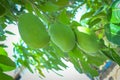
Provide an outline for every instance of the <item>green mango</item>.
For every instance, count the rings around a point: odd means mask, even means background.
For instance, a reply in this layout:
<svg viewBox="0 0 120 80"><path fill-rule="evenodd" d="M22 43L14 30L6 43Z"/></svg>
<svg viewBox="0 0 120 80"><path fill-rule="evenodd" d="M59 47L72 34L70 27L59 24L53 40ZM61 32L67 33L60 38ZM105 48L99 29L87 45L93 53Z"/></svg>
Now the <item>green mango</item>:
<svg viewBox="0 0 120 80"><path fill-rule="evenodd" d="M59 22L54 22L56 23L51 24L49 28L49 34L53 43L57 45L63 52L68 52L73 49L73 48L75 45L75 37L74 33L71 28Z"/></svg>
<svg viewBox="0 0 120 80"><path fill-rule="evenodd" d="M19 17L18 23L18 27L20 35L23 40L29 47L34 48L42 48L46 46L50 40L48 33L45 26L38 17L34 15L31 13L26 13L22 15Z"/></svg>
<svg viewBox="0 0 120 80"><path fill-rule="evenodd" d="M100 48L98 40L94 32L88 28L84 27L79 27L75 28L75 33L76 35L79 48L90 55L96 55L96 53L99 49Z"/></svg>

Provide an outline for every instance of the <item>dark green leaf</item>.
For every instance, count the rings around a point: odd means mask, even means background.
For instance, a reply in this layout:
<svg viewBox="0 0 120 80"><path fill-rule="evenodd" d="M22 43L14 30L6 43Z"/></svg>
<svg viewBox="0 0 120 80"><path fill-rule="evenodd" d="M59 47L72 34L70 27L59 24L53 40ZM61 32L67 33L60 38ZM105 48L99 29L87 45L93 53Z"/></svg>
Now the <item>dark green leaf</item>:
<svg viewBox="0 0 120 80"><path fill-rule="evenodd" d="M5 32L8 34L15 35L13 32L6 30Z"/></svg>
<svg viewBox="0 0 120 80"><path fill-rule="evenodd" d="M0 69L0 73L4 72L3 71L1 67Z"/></svg>
<svg viewBox="0 0 120 80"><path fill-rule="evenodd" d="M0 44L0 47L6 48L7 46L8 45L2 44Z"/></svg>
<svg viewBox="0 0 120 80"><path fill-rule="evenodd" d="M12 77L6 74L0 72L0 79L3 80L14 80Z"/></svg>
<svg viewBox="0 0 120 80"><path fill-rule="evenodd" d="M2 41L6 40L6 36L5 35L1 35L3 36L0 36L0 41Z"/></svg>
<svg viewBox="0 0 120 80"><path fill-rule="evenodd" d="M4 33L3 29L0 25L0 35L1 37Z"/></svg>
<svg viewBox="0 0 120 80"><path fill-rule="evenodd" d="M104 26L105 30L105 34L108 40L111 41L111 33L110 24L107 24Z"/></svg>
<svg viewBox="0 0 120 80"><path fill-rule="evenodd" d="M97 70L95 70L92 66L91 68L90 64L84 61L81 61L82 67L84 71L84 73L89 74L93 77L94 77L99 75Z"/></svg>
<svg viewBox="0 0 120 80"><path fill-rule="evenodd" d="M113 49L109 49L107 50L102 50L103 54L105 55L110 59L115 62L119 65L120 65L120 55L119 57L118 53L116 53Z"/></svg>
<svg viewBox="0 0 120 80"><path fill-rule="evenodd" d="M114 61L114 60L110 53L107 51L102 50L102 53L106 56L111 60Z"/></svg>
<svg viewBox="0 0 120 80"><path fill-rule="evenodd" d="M119 65L120 65L120 57L112 48L111 51L111 55L116 63Z"/></svg>
<svg viewBox="0 0 120 80"><path fill-rule="evenodd" d="M106 25L105 26L105 33L108 40L113 43L118 45L119 47L120 45L120 27L116 25L112 24L108 24Z"/></svg>
<svg viewBox="0 0 120 80"><path fill-rule="evenodd" d="M82 15L80 20L86 19L87 18L91 18L93 15L94 11L89 11L91 12L88 12Z"/></svg>
<svg viewBox="0 0 120 80"><path fill-rule="evenodd" d="M0 67L1 67L3 71L9 71L15 69L15 64L9 57L2 55L0 55Z"/></svg>
<svg viewBox="0 0 120 80"><path fill-rule="evenodd" d="M91 27L95 25L101 21L101 19L99 18L97 18L93 20L88 23L89 26Z"/></svg>
<svg viewBox="0 0 120 80"><path fill-rule="evenodd" d="M40 68L37 68L40 75L42 75L44 78L45 76Z"/></svg>
<svg viewBox="0 0 120 80"><path fill-rule="evenodd" d="M110 21L112 16L112 8L109 8L107 12L107 17L108 21Z"/></svg>
<svg viewBox="0 0 120 80"><path fill-rule="evenodd" d="M102 11L104 8L104 6L100 7L94 14L95 15L99 14L101 11L102 13Z"/></svg>

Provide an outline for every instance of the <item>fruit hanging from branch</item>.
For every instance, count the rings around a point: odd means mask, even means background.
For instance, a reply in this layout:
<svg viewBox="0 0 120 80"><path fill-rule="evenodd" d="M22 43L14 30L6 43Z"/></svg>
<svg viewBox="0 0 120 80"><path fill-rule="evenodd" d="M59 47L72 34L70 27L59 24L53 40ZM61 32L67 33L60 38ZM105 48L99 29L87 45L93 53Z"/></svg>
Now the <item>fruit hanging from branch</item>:
<svg viewBox="0 0 120 80"><path fill-rule="evenodd" d="M58 46L63 52L68 52L72 50L75 45L75 37L74 33L71 28L59 22L54 22L56 23L51 24L49 30L49 32L52 42Z"/></svg>
<svg viewBox="0 0 120 80"><path fill-rule="evenodd" d="M96 53L99 49L100 48L98 40L94 32L91 31L93 30L88 29L90 28L84 27L78 26L80 27L76 27L75 30L76 35L79 48L82 49L82 50L90 55L96 55Z"/></svg>
<svg viewBox="0 0 120 80"><path fill-rule="evenodd" d="M50 39L46 29L46 27L38 17L30 13L26 13L24 14L19 17L18 24L19 34L20 32L21 37L27 45L31 47L32 48L41 48L45 47L48 43Z"/></svg>

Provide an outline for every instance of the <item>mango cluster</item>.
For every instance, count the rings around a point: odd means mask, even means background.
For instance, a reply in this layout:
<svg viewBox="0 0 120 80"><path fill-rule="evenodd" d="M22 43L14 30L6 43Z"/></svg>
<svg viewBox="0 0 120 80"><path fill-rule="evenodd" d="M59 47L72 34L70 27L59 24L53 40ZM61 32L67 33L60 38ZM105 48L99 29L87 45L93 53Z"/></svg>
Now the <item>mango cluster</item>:
<svg viewBox="0 0 120 80"><path fill-rule="evenodd" d="M61 23L58 21L56 21L49 26L48 31L47 29L40 19L36 16L30 13L26 13L22 15L19 18L18 22L18 26L19 32L21 37L27 45L33 48L43 48L51 41L64 52L68 52L72 50L76 45L79 46L80 49L87 53L94 53L98 51L99 49L99 43L97 38L94 32L89 29L90 28L82 27L75 27L73 30L71 27L67 26L62 23Z"/></svg>

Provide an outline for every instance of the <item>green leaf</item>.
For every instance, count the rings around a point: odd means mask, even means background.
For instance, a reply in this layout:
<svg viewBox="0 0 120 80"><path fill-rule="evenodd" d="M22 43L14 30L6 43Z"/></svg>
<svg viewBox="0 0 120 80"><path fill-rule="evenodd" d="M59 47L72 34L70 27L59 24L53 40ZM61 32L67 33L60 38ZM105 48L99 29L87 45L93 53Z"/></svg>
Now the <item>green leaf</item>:
<svg viewBox="0 0 120 80"><path fill-rule="evenodd" d="M111 22L114 23L120 23L120 14L119 16L120 12L120 8L119 4L120 6L120 1L118 0L119 1L114 1L113 5L112 6L112 13Z"/></svg>
<svg viewBox="0 0 120 80"><path fill-rule="evenodd" d="M112 24L109 24L105 25L105 33L108 40L113 43L119 46L120 46L120 27L116 25Z"/></svg>
<svg viewBox="0 0 120 80"><path fill-rule="evenodd" d="M111 54L115 62L120 66L120 57L112 48L111 51L112 53Z"/></svg>
<svg viewBox="0 0 120 80"><path fill-rule="evenodd" d="M107 57L98 52L99 55L97 56L91 56L87 55L87 56L88 61L87 59L88 63L95 65L97 67L98 67L104 64L104 63L107 59ZM101 56L102 56L102 57L101 58Z"/></svg>
<svg viewBox="0 0 120 80"><path fill-rule="evenodd" d="M32 8L33 4L30 4L28 1L25 5L25 7L28 11L32 13L33 11L33 6Z"/></svg>
<svg viewBox="0 0 120 80"><path fill-rule="evenodd" d="M44 78L45 76L40 68L37 68L40 75L42 75Z"/></svg>
<svg viewBox="0 0 120 80"><path fill-rule="evenodd" d="M0 41L5 41L6 40L6 36L5 35L1 35L3 36L0 36Z"/></svg>
<svg viewBox="0 0 120 80"><path fill-rule="evenodd" d="M69 2L69 0L49 0L51 1L57 5L61 7L67 6Z"/></svg>
<svg viewBox="0 0 120 80"><path fill-rule="evenodd" d="M111 60L115 62L119 65L120 65L120 55L117 54L119 53L114 52L116 51L112 49L108 49L106 50L102 50L103 54L105 55Z"/></svg>
<svg viewBox="0 0 120 80"><path fill-rule="evenodd" d="M6 48L7 46L8 45L2 44L0 44L0 47Z"/></svg>
<svg viewBox="0 0 120 80"><path fill-rule="evenodd" d="M65 68L69 67L63 62L62 61L61 59L59 62L59 65Z"/></svg>
<svg viewBox="0 0 120 80"><path fill-rule="evenodd" d="M70 19L67 14L67 12L64 8L64 10L62 10L62 13L61 11L58 17L58 20L64 24L70 24Z"/></svg>
<svg viewBox="0 0 120 80"><path fill-rule="evenodd" d="M0 55L0 67L1 67L3 71L9 71L15 69L15 67L16 67L14 62L8 57L3 55Z"/></svg>
<svg viewBox="0 0 120 80"><path fill-rule="evenodd" d="M108 40L111 41L111 33L110 24L105 24L104 26L105 30L105 34Z"/></svg>
<svg viewBox="0 0 120 80"><path fill-rule="evenodd" d="M107 19L106 14L107 13L102 12L98 14L93 16L94 17L91 17L88 24L89 24L91 21L93 26L95 21L95 25L96 24L101 21L105 21L103 22L106 23L106 17Z"/></svg>
<svg viewBox="0 0 120 80"><path fill-rule="evenodd" d="M107 51L102 50L102 53L111 60L114 61L114 60L110 53Z"/></svg>
<svg viewBox="0 0 120 80"><path fill-rule="evenodd" d="M1 17L6 13L6 9L5 6L4 6L0 4L0 17Z"/></svg>
<svg viewBox="0 0 120 80"><path fill-rule="evenodd" d="M44 12L51 12L49 13L53 12L56 12L59 8L57 5L49 1L45 3L41 5L40 4L40 9Z"/></svg>
<svg viewBox="0 0 120 80"><path fill-rule="evenodd" d="M4 48L0 47L0 55L8 56L8 55Z"/></svg>
<svg viewBox="0 0 120 80"><path fill-rule="evenodd" d="M109 8L107 12L107 17L108 21L110 21L112 16L112 8Z"/></svg>
<svg viewBox="0 0 120 80"><path fill-rule="evenodd" d="M12 32L7 30L5 32L8 34L12 35L16 35Z"/></svg>
<svg viewBox="0 0 120 80"><path fill-rule="evenodd" d="M108 5L109 5L114 1L111 0L102 0Z"/></svg>
<svg viewBox="0 0 120 80"><path fill-rule="evenodd" d="M1 67L0 69L0 73L4 72L3 71Z"/></svg>
<svg viewBox="0 0 120 80"><path fill-rule="evenodd" d="M97 70L95 70L92 66L91 68L90 64L84 61L81 61L82 67L84 71L84 73L91 75L93 77L98 76L99 75Z"/></svg>
<svg viewBox="0 0 120 80"><path fill-rule="evenodd" d="M79 26L81 26L81 24L76 21L72 21L70 24L70 27L73 28Z"/></svg>
<svg viewBox="0 0 120 80"><path fill-rule="evenodd" d="M27 59L23 60L20 58L18 58L17 62L18 62L27 68L28 68L28 69L32 74L33 72L33 71Z"/></svg>
<svg viewBox="0 0 120 80"><path fill-rule="evenodd" d="M6 74L0 72L0 79L3 80L14 80L12 77Z"/></svg>
<svg viewBox="0 0 120 80"><path fill-rule="evenodd" d="M46 26L47 25L49 24L48 17L44 14L40 12L42 11L38 8L34 6L33 5L34 11L39 18L40 16L40 18Z"/></svg>
<svg viewBox="0 0 120 80"><path fill-rule="evenodd" d="M61 52L61 48L60 50L52 41L51 44L54 50L57 55L57 56L61 58L65 56L65 52L64 54L62 50Z"/></svg>
<svg viewBox="0 0 120 80"><path fill-rule="evenodd" d="M78 47L75 47L72 52L69 53L69 56L70 56L70 61L72 62L76 70L81 73L85 73L85 74L88 74L91 75L93 78L94 76L98 76L98 72L97 72L98 71L93 68L93 67L91 67L91 65L98 65L99 63L96 62L96 63L94 63L96 60L95 57L91 57L89 56L89 59L88 56L86 56L87 55L82 53L82 51L80 51L80 49ZM94 59L91 60L91 58L94 58ZM91 60L91 63L90 60ZM92 61L93 61L93 62ZM99 61L98 61L99 62ZM97 64L96 63L97 63Z"/></svg>
<svg viewBox="0 0 120 80"><path fill-rule="evenodd" d="M104 6L102 6L93 14L96 15L98 14L101 13L104 8Z"/></svg>
<svg viewBox="0 0 120 80"><path fill-rule="evenodd" d="M75 56L71 56L70 59L71 63L73 64L75 68L79 73L83 73L83 70L79 62L80 61L75 58L73 57Z"/></svg>
<svg viewBox="0 0 120 80"><path fill-rule="evenodd" d="M4 32L2 26L0 26L0 36L4 34Z"/></svg>
<svg viewBox="0 0 120 80"><path fill-rule="evenodd" d="M97 18L93 20L88 23L89 26L91 27L95 25L101 21L101 19L99 18Z"/></svg>
<svg viewBox="0 0 120 80"><path fill-rule="evenodd" d="M89 11L91 12L86 12L86 13L82 15L80 20L81 20L92 17L94 12L95 11Z"/></svg>

